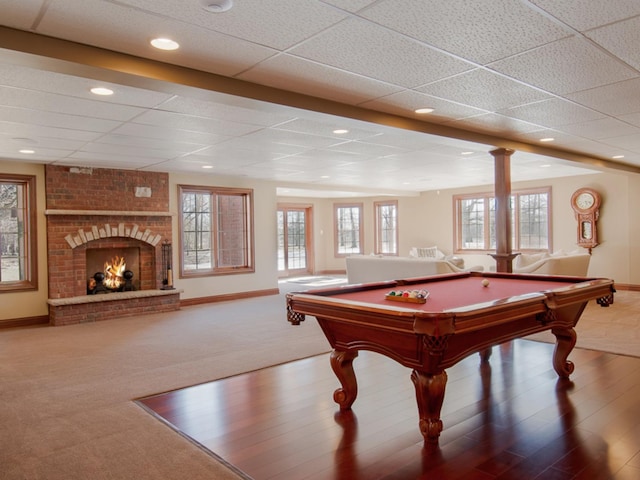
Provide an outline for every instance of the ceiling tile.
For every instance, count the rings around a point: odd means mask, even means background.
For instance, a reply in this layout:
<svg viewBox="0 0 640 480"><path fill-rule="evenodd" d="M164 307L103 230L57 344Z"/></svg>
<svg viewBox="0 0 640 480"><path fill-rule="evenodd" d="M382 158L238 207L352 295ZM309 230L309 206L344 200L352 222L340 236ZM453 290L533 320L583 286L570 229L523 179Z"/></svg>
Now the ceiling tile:
<svg viewBox="0 0 640 480"><path fill-rule="evenodd" d="M531 123L504 115L492 113L488 113L444 123L448 125L459 128L484 132L489 134L507 136L519 133L525 133L540 130L540 125Z"/></svg>
<svg viewBox="0 0 640 480"><path fill-rule="evenodd" d="M621 63L587 41L579 37L574 37L550 43L538 48L510 58L490 64L490 68L528 84L556 94L566 94L630 79L640 76L638 72Z"/></svg>
<svg viewBox="0 0 640 480"><path fill-rule="evenodd" d="M636 134L612 137L605 139L601 142L622 149L624 149L638 153L640 153L640 133L634 133Z"/></svg>
<svg viewBox="0 0 640 480"><path fill-rule="evenodd" d="M188 25L198 26L208 30L223 33L232 37L245 39L256 44L268 46L280 50L286 49L322 31L345 18L346 14L315 0L248 0L236 1L229 11L222 13L213 13L205 11L201 6L202 2L195 0L188 2L177 2L173 0L118 0L122 4L134 6L145 11L176 19ZM258 25L269 25L269 28L257 28Z"/></svg>
<svg viewBox="0 0 640 480"><path fill-rule="evenodd" d="M50 93L27 90L19 88L0 86L0 105L8 107L14 107L33 110L40 110L63 114L91 117L121 121L125 121L133 118L143 112L141 108L97 101L90 99L83 99Z"/></svg>
<svg viewBox="0 0 640 480"><path fill-rule="evenodd" d="M638 54L638 46L640 43L640 16L587 32L587 36L595 41L604 48L636 69L640 69L640 57ZM640 14L640 2L635 2L638 8Z"/></svg>
<svg viewBox="0 0 640 480"><path fill-rule="evenodd" d="M229 136L206 132L200 132L183 130L160 126L131 123L127 123L117 128L110 132L110 134L134 137L139 137L142 143L146 139L154 139L162 141L175 141L181 143L190 143L202 145L209 145L216 144L229 139Z"/></svg>
<svg viewBox="0 0 640 480"><path fill-rule="evenodd" d="M206 101L199 98L190 98L182 96L177 96L172 99L162 104L157 110L190 115L194 115L205 118L227 121L265 127L278 125L296 118L293 112L275 108L266 108L262 109L258 106L251 108L227 104L222 101Z"/></svg>
<svg viewBox="0 0 640 480"><path fill-rule="evenodd" d="M579 123L604 118L603 114L562 99L554 98L530 104L503 110L500 113L504 115L542 126L555 127L568 124Z"/></svg>
<svg viewBox="0 0 640 480"><path fill-rule="evenodd" d="M585 31L603 25L613 23L626 18L640 14L640 3L636 0L608 0L605 2L595 1L591 1L586 4L584 0L528 0L533 4L538 6L550 14L579 31Z"/></svg>
<svg viewBox="0 0 640 480"><path fill-rule="evenodd" d="M442 123L454 119L463 118L480 114L486 113L486 111L465 105L457 102L453 102L428 95L412 90L404 90L404 91L376 99L376 100L365 102L360 106L401 116L408 116L434 123ZM427 115L422 115L414 113L416 108L434 108L433 112Z"/></svg>
<svg viewBox="0 0 640 480"><path fill-rule="evenodd" d="M378 28L370 23L354 18L345 21L313 38L301 45L292 49L289 53L324 64L347 70L381 81L410 88L421 85L465 71L472 67L467 63L453 58L396 33ZM407 62L408 57L411 61Z"/></svg>
<svg viewBox="0 0 640 480"><path fill-rule="evenodd" d="M274 54L276 50L188 23L177 22L165 17L115 3L96 0L84 0L80 2L74 2L72 10L65 2L51 2L36 29L38 33L57 36L74 41L102 47L143 57L226 75L233 75ZM173 38L181 44L180 50L168 52L157 50L150 46L149 41L158 36ZM210 60L212 46L215 46L215 62ZM96 12L99 12L100 28L96 28ZM185 3L170 2L182 8L186 8Z"/></svg>
<svg viewBox="0 0 640 480"><path fill-rule="evenodd" d="M3 3L2 7L4 12L11 12L10 15L3 15L2 25L3 24L13 28L26 30L30 30L37 19L39 13L43 7L47 2L47 0L32 0L28 1L22 0L3 0Z"/></svg>
<svg viewBox="0 0 640 480"><path fill-rule="evenodd" d="M415 89L421 92L437 97L458 102L492 112L506 108L551 98L551 95L503 76L495 72L483 69L476 69Z"/></svg>
<svg viewBox="0 0 640 480"><path fill-rule="evenodd" d="M300 133L321 136L333 139L335 143L351 140L361 140L380 135L377 129L354 128L350 122L346 122L344 118L330 116L325 119L325 121L321 122L314 119L298 118L281 124L273 128L275 129ZM343 134L333 133L336 129L344 129L349 130ZM363 127L367 126L363 124Z"/></svg>
<svg viewBox="0 0 640 480"><path fill-rule="evenodd" d="M570 94L565 97L585 106L609 115L623 115L640 112L640 78L636 78L630 80Z"/></svg>
<svg viewBox="0 0 640 480"><path fill-rule="evenodd" d="M637 127L613 118L605 118L581 123L577 123L561 126L556 129L570 134L587 138L594 140L599 140L624 135L640 134L640 129Z"/></svg>
<svg viewBox="0 0 640 480"><path fill-rule="evenodd" d="M86 78L10 64L2 55L4 51L0 50L0 85L13 87L41 92L47 92L68 97L76 97L102 103L139 107L153 107L171 98L172 94L151 91L146 89L133 87ZM115 91L113 96L97 96L90 93L90 89L97 86L110 88Z"/></svg>
<svg viewBox="0 0 640 480"><path fill-rule="evenodd" d="M371 99L388 95L400 91L400 87L389 84L360 75L353 74L337 68L331 67L301 58L286 54L279 54L258 64L237 76L237 78L273 87L349 104L359 104Z"/></svg>
<svg viewBox="0 0 640 480"><path fill-rule="evenodd" d="M19 108L0 106L0 118L10 119L16 123L31 124L31 129L42 126L47 127L55 127L98 132L107 132L119 125L119 122L105 119L93 118L85 116L61 114L57 113Z"/></svg>
<svg viewBox="0 0 640 480"><path fill-rule="evenodd" d="M527 7L525 3L511 0L484 0L471 4L466 0L427 0L418 2L413 0L385 0L378 3L362 12L362 16L463 58L476 62L481 65L519 53L567 36L567 31L537 12Z"/></svg>
<svg viewBox="0 0 640 480"><path fill-rule="evenodd" d="M182 114L155 110L151 110L140 115L135 119L135 123L150 125L175 129L202 132L228 136L243 135L260 129L261 127L255 125L243 124L234 122Z"/></svg>

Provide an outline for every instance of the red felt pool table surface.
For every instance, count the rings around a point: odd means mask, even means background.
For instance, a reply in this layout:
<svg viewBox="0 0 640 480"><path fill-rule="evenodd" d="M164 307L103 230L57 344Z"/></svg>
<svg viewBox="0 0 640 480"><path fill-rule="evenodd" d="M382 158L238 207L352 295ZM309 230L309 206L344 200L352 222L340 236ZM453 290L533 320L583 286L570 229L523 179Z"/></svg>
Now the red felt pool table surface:
<svg viewBox="0 0 640 480"><path fill-rule="evenodd" d="M454 278L446 276L438 281L422 282L394 287L385 287L371 288L358 291L333 294L330 298L398 307L416 309L435 312L461 308L488 302L493 302L505 298L542 292L575 285L576 282L539 278L531 278L521 279L479 276L469 276ZM414 303L395 302L385 299L386 294L392 290L415 290L415 289L429 292L427 300L424 304ZM485 278L490 282L486 287L481 284Z"/></svg>

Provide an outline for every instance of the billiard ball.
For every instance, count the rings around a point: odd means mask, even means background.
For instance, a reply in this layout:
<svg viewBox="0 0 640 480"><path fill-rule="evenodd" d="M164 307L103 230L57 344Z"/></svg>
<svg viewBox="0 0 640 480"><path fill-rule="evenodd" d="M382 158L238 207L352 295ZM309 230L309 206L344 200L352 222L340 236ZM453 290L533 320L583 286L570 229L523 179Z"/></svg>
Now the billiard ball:
<svg viewBox="0 0 640 480"><path fill-rule="evenodd" d="M484 278L486 279L481 280L483 281L481 282L483 287L488 287L490 283L488 279Z"/></svg>

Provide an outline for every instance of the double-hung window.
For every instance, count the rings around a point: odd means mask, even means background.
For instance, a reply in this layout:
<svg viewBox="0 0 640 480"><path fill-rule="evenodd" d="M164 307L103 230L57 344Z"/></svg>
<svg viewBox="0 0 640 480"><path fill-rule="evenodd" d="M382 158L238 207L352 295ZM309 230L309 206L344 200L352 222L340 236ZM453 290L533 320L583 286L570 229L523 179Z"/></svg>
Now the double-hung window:
<svg viewBox="0 0 640 480"><path fill-rule="evenodd" d="M510 198L511 213L512 249L519 251L551 251L551 190L549 186L544 188L524 190L513 192ZM496 249L495 210L495 198L492 193L454 196L456 250L460 252L479 251L492 251Z"/></svg>
<svg viewBox="0 0 640 480"><path fill-rule="evenodd" d="M334 219L335 231L334 235L335 241L335 255L338 257L363 253L363 230L362 226L363 218L362 214L363 206L360 202L356 204L336 204L334 211Z"/></svg>
<svg viewBox="0 0 640 480"><path fill-rule="evenodd" d="M253 247L253 190L219 187L179 186L180 203L181 273L183 277L252 272L254 271Z"/></svg>
<svg viewBox="0 0 640 480"><path fill-rule="evenodd" d="M0 174L0 292L37 289L36 227L36 211L35 176L15 175Z"/></svg>
<svg viewBox="0 0 640 480"><path fill-rule="evenodd" d="M374 208L375 216L374 220L375 228L375 253L385 255L398 255L398 220L397 215L398 209L398 205L397 201L391 201L387 202L374 202Z"/></svg>

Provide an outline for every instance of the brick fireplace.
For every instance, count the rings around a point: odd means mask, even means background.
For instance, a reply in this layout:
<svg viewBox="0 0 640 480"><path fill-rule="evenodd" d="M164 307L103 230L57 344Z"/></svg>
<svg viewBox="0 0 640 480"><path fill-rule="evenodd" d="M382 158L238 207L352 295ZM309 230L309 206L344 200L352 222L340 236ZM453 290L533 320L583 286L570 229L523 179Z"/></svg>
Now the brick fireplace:
<svg viewBox="0 0 640 480"><path fill-rule="evenodd" d="M162 282L167 278L162 259L162 245L172 242L172 222L169 208L168 175L164 173L70 167L46 166L47 223L49 306L50 325L63 325L179 309L179 291L167 288ZM88 296L88 284L92 275L87 268L87 253L100 249L123 253L136 251L135 291L118 292Z"/></svg>

